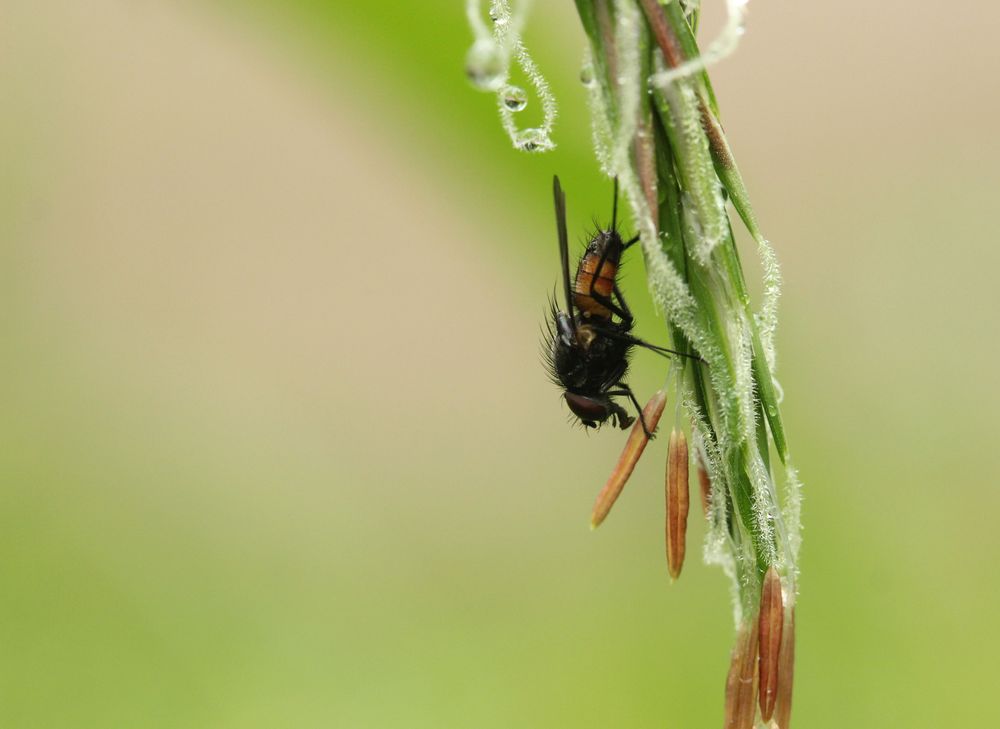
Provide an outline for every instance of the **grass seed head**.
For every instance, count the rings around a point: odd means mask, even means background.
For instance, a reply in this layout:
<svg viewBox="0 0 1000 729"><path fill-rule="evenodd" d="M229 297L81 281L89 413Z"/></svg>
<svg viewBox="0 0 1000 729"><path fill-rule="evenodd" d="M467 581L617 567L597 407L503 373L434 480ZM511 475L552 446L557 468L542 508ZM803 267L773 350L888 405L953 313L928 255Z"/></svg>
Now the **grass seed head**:
<svg viewBox="0 0 1000 729"><path fill-rule="evenodd" d="M770 721L773 714L777 695L779 672L779 659L784 619L781 580L775 568L771 566L766 573L762 587L759 617L759 674L760 678L759 701L761 716L764 722Z"/></svg>
<svg viewBox="0 0 1000 729"><path fill-rule="evenodd" d="M658 390L643 409L642 418L636 420L617 463L607 482L598 495L594 505L591 517L591 527L596 528L604 521L632 473L649 440L643 428L642 422L645 421L651 432L654 432L666 406L666 391Z"/></svg>
<svg viewBox="0 0 1000 729"><path fill-rule="evenodd" d="M775 722L780 729L789 729L792 695L795 643L795 614L794 607L788 612L783 629L778 664L778 680L775 710Z"/></svg>
<svg viewBox="0 0 1000 729"><path fill-rule="evenodd" d="M758 639L758 621L749 619L741 625L731 656L731 662L726 684L725 711L724 729L752 729L756 708L755 695L756 691Z"/></svg>
<svg viewBox="0 0 1000 729"><path fill-rule="evenodd" d="M669 573L674 580L678 578L683 565L686 548L686 533L689 508L689 465L687 440L683 432L675 429L671 433L669 442L666 475L666 548Z"/></svg>
<svg viewBox="0 0 1000 729"><path fill-rule="evenodd" d="M696 450L697 456L697 466L702 507L705 517L709 518L710 514L711 496L711 480L704 462L701 452Z"/></svg>

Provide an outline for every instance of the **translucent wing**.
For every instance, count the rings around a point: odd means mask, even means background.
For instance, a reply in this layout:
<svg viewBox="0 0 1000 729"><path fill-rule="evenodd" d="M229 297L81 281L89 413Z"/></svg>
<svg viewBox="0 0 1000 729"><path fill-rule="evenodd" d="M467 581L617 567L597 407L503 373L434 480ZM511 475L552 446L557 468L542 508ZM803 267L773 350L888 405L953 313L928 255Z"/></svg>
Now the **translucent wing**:
<svg viewBox="0 0 1000 729"><path fill-rule="evenodd" d="M561 260L566 310L571 322L574 322L573 310L573 301L570 280L568 238L566 219L566 207L565 194L561 187L558 176L554 176L553 183L553 190Z"/></svg>

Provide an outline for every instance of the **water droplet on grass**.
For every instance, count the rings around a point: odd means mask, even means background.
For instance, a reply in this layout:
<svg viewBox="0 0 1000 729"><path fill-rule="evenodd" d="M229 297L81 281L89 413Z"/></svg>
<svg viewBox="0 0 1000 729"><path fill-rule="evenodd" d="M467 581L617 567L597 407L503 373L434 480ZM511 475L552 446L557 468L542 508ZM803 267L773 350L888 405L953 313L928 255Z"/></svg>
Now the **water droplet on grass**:
<svg viewBox="0 0 1000 729"><path fill-rule="evenodd" d="M506 108L514 112L522 111L527 105L528 98L525 90L517 86L507 85L501 91L501 97Z"/></svg>
<svg viewBox="0 0 1000 729"><path fill-rule="evenodd" d="M506 70L502 52L496 42L488 38L482 38L475 41L466 56L466 73L472 84L478 89L484 91L495 91L500 87Z"/></svg>
<svg viewBox="0 0 1000 729"><path fill-rule="evenodd" d="M545 130L537 128L529 128L523 130L518 133L514 141L516 147L522 151L533 152L544 152L552 149L555 145Z"/></svg>

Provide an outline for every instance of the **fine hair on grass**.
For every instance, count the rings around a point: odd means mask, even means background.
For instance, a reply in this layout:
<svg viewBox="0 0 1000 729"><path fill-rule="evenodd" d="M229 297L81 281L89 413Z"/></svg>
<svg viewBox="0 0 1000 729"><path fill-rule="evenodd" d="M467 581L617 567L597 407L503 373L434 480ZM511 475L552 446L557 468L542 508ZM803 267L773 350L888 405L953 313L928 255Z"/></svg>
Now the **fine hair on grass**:
<svg viewBox="0 0 1000 729"><path fill-rule="evenodd" d="M671 439L667 478L667 550L670 575L678 578L683 561L690 459L697 474L708 527L703 553L706 563L719 565L731 581L736 638L726 687L725 726L744 729L756 723L789 727L800 533L801 485L791 458L780 408L782 390L776 378L776 342L781 276L775 252L761 230L723 127L708 68L733 52L743 31L747 0L726 0L727 18L721 32L700 51L696 38L700 16L699 0L576 0L576 7L587 41L582 78L588 95L595 156L601 173L618 181L639 236L651 296L664 316L670 346L687 356L673 356L667 381L685 415ZM548 87L520 39L528 3L494 0L485 18L479 3L469 0L467 11L476 39L467 59L467 71L475 87L498 94L501 122L518 150L533 152L551 150L555 103ZM543 106L543 126L525 131L511 121L523 95L511 101L508 80L511 64L517 62ZM603 522L648 441L634 431L594 511L593 525ZM761 302L753 306L734 237L734 222L742 225L753 240L763 273ZM664 391L654 405L662 411Z"/></svg>

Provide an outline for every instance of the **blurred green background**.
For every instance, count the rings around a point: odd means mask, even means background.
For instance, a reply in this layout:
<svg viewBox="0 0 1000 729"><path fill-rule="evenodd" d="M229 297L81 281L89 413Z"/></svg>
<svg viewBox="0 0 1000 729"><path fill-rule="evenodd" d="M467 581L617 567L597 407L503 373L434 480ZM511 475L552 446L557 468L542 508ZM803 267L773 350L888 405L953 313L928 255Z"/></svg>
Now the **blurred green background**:
<svg viewBox="0 0 1000 729"><path fill-rule="evenodd" d="M242 1L4 0L0 31L0 727L718 727L732 630L726 580L697 560L702 525L693 517L689 562L679 584L668 584L662 541L663 438L652 445L607 524L591 534L588 511L622 444L622 433L574 430L538 359L539 324L558 273L549 179L558 171L567 187L572 236L609 211L610 187L596 172L578 69L583 43L570 3L537 3L526 37L562 105L554 154L527 157L509 149L490 98L469 88L461 68L470 37L459 2L382 3ZM779 353L790 443L806 486L794 725L802 728L983 726L998 720L999 593L997 315L998 84L997 6L957 9L932 3L756 3L738 55L712 70L725 122L763 224L785 266ZM647 337L662 340L637 257L626 266L627 287ZM639 355L632 383L645 398L662 379L662 361ZM721 11L706 7L709 36Z"/></svg>

